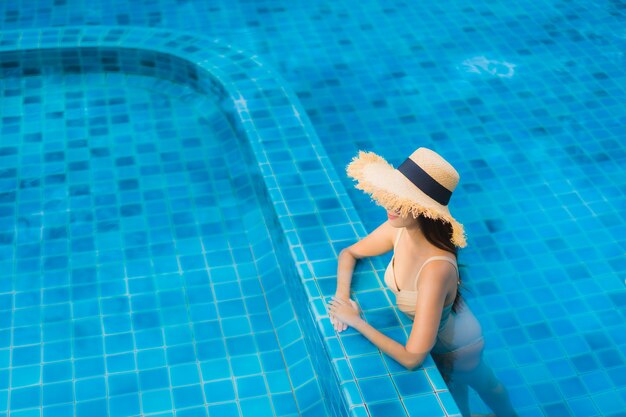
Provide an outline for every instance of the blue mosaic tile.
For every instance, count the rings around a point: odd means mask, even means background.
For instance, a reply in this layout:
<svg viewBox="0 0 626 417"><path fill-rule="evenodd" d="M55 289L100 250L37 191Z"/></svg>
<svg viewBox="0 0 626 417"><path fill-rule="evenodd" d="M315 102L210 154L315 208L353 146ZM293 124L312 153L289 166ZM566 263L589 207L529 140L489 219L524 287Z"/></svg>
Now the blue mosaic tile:
<svg viewBox="0 0 626 417"><path fill-rule="evenodd" d="M358 378L365 378L386 375L387 371L381 356L377 354L371 355L358 356L350 359L350 364L355 376Z"/></svg>
<svg viewBox="0 0 626 417"><path fill-rule="evenodd" d="M286 392L290 390L290 383L286 371L280 370L266 373L265 376L267 383L267 385L271 393L281 393Z"/></svg>
<svg viewBox="0 0 626 417"><path fill-rule="evenodd" d="M359 381L359 388L366 402L372 402L395 399L398 398L398 393L392 382L388 378L378 377L379 378L364 379Z"/></svg>
<svg viewBox="0 0 626 417"><path fill-rule="evenodd" d="M269 398L265 397L250 399L241 401L240 404L243 416L266 415L274 415L273 410Z"/></svg>
<svg viewBox="0 0 626 417"><path fill-rule="evenodd" d="M553 361L591 353L579 346L567 348L573 334L597 330L597 326L612 322L599 302L586 303L589 279L569 268L584 265L602 290L623 294L623 195L620 181L625 152L620 139L624 74L619 59L619 35L624 15L619 5L542 1L529 13L527 5L493 2L433 4L418 9L368 0L358 8L343 0L329 4L295 4L288 9L273 3L174 2L162 1L133 5L118 0L104 3L54 2L43 0L35 2L7 2L0 6L1 47L35 48L43 44L74 46L76 42L142 42L180 47L192 54L201 49L186 37L165 33L147 35L125 30L126 26L180 29L222 39L256 53L284 76L295 91L286 94L303 102L300 111L324 142L323 166L334 166L348 194L339 199L342 208L355 203L359 216L348 213L339 223L363 222L369 230L380 221L380 213L342 174L346 162L358 149L383 150L390 161L399 161L418 145L446 149L446 154L460 169L462 180L454 201L472 242L462 255L470 267L464 277L474 291L468 297L487 333L487 355L512 348L529 361L521 365L513 360L498 361L498 375L516 375L527 368L546 329L536 325L544 323L557 338L563 337L563 355L551 357L538 379L560 372ZM72 266L96 264L83 249L92 245L83 233L92 226L85 222L70 227L79 236L66 247L51 241L46 243L41 266L59 277L43 277L48 286L65 286L70 248ZM15 240L0 247L0 259L16 259L15 264L0 261L4 267L32 276L15 286L0 282L0 292L31 291L41 268L31 262L33 252L26 247L35 229L21 223ZM501 338L492 318L504 311L534 304L540 305L540 314L531 321L519 320L519 334ZM139 250L133 250L127 269L130 279L179 270L171 253L150 267ZM39 158L34 151L45 139L34 131L25 131L28 149L22 173L38 171L37 165L59 164L58 148L50 147ZM22 108L35 115L49 103L32 98L16 105L7 101L21 93L9 90L2 98L4 118L18 117ZM14 211L43 211L32 189L23 187ZM255 108L248 113L259 119L259 127L280 130L291 122L271 120L272 111ZM554 411L568 410L574 415L593 415L591 395ZM79 141L89 131L101 139L102 126L85 126L72 119L70 139ZM97 221L97 231L112 231L131 226L140 216L124 216L119 225L106 219ZM275 205L278 216L287 216L284 207L295 207L293 212L306 217L310 200ZM62 128L54 106L45 120L27 120L32 127L45 123L57 131ZM16 144L18 120L3 120L2 136ZM522 287L533 289L521 307L505 301ZM126 256L109 242L100 257L107 262ZM64 301L95 300L92 289L82 288ZM67 186L76 209L81 208L81 183ZM193 308L193 319L219 319L206 308ZM519 411L524 415L540 415L542 408L528 402ZM91 168L99 168L95 178L105 179L107 166L98 156ZM611 356L592 353L593 363L610 368ZM288 242L296 247L302 243L294 227L286 228ZM298 164L309 184L314 163ZM61 226L61 212L44 216L52 226ZM63 339L64 329L47 340L44 327L43 341L49 345ZM70 358L60 345L57 353L42 352L44 357ZM28 65L20 76L37 77L37 65ZM6 31L31 27L52 28L24 34ZM544 296L549 289L559 296L547 309ZM3 164L17 158L9 150L0 152ZM625 340L615 337L607 348L620 350ZM247 79L246 71L229 62L238 78ZM132 215L134 202L126 200L124 214ZM112 127L124 126L124 120L113 114ZM122 294L114 285L103 291L110 296ZM218 45L229 58L244 56ZM262 101L280 106L276 96L268 95ZM307 251L299 248L299 262L308 262ZM159 74L160 68L147 62L144 69ZM104 106L93 106L94 117L102 116ZM263 70L250 71L258 81L263 79ZM196 265L197 259L184 258L184 266ZM561 318L554 320L551 310L563 310ZM194 234L183 224L176 233ZM38 325L22 315L24 326ZM520 346L521 335L534 342ZM353 409L355 414L368 412L365 406ZM67 111L78 119L78 106ZM319 218L330 218L319 205ZM65 57L70 72L74 56ZM63 203L48 201L47 210ZM182 323L180 311L171 323ZM560 303L563 294L577 295ZM616 326L610 333L625 334ZM101 25L117 26L103 32ZM310 253L325 254L315 247ZM13 197L2 195L0 203ZM121 173L130 165L119 165ZM116 61L107 61L110 70ZM520 353L528 345L529 354Z"/></svg>
<svg viewBox="0 0 626 417"><path fill-rule="evenodd" d="M111 414L126 415L130 415L139 413L140 409L139 398L138 400L137 394L130 394L111 398L108 400L109 408Z"/></svg>
<svg viewBox="0 0 626 417"><path fill-rule="evenodd" d="M409 411L409 415L413 416L424 415L441 416L445 416L446 414L442 409L436 397L425 395L421 396L416 396L405 398L404 397L402 401Z"/></svg>
<svg viewBox="0 0 626 417"><path fill-rule="evenodd" d="M404 413L404 409L399 402L385 402L381 403L372 404L369 408L369 415L376 417L380 416L395 415L400 415Z"/></svg>
<svg viewBox="0 0 626 417"><path fill-rule="evenodd" d="M192 192L199 208L215 203L215 199L196 183L210 180L202 161L192 149L202 146L192 125L184 129L168 121L166 112L184 89L161 80L155 83L142 75L125 79L109 74L109 88L119 87L119 91L76 89L64 95L59 87L47 87L58 101L48 114L49 126L60 131L66 128L69 147L50 137L50 148L41 159L28 146L43 141L41 133L25 134L24 152L33 154L24 167L46 164L52 172L69 164L68 175L47 175L44 181L52 194L57 187L68 187L73 212L69 218L53 214L63 201L56 200L46 221L53 227L41 247L54 256L45 257L46 284L53 287L38 293L25 290L37 282L35 274L19 282L14 319L16 344L27 346L14 348L12 366L23 367L42 359L27 345L40 342L41 334L51 348L42 352L46 360L67 359L70 347L76 359L76 378L87 378L76 392L82 402L76 407L76 414L88 414L97 408L96 402L86 401L101 396L102 380L96 377L108 369L108 406L99 408L114 414L133 413L143 407L155 412L181 409L179 414L206 415L206 410L192 405L205 402L195 358L217 364L213 358L243 357L231 366L211 369L213 376L252 375L261 371L260 358L253 359L254 352L276 351L289 344L285 356L293 365L300 406L318 412L325 409L312 366L296 361L308 356L299 325L293 320L275 332L271 320L263 320L273 297L285 299L277 268L263 280L263 286L246 284L246 303L236 301L244 295L231 261L237 262L237 271L252 281L257 275L257 267L267 270L268 262L256 264L248 242L267 241L267 231L260 230L231 235L232 260L223 263L224 253L204 256L199 231L211 238L211 223L199 229L192 225L195 219L190 207ZM104 48L101 53L101 70L148 74L153 67L158 72L148 75L176 79L181 67L187 76L176 81L203 83L192 63L161 53L138 53L134 62L131 54L122 57L116 50ZM123 147L106 148L107 135L117 135L119 145L130 143L130 124L135 123L149 135L149 115L140 95L123 97L123 89L157 86L162 90L153 97L152 108L163 118L156 125L161 138L179 131L191 137L175 147L161 150L160 160L152 157L159 147L139 141L136 154L124 152ZM47 369L42 401L47 413L61 412L55 401L66 401L68 392L54 396L47 392L64 387L61 381L71 379L61 366ZM100 56L96 49L61 53L45 63L71 79L70 73L87 69L87 61L78 59L82 53L88 60ZM206 259L212 264L208 271L216 287L204 286L205 298L184 290L178 268L188 272L190 288L209 281L207 275L192 275L206 267ZM35 53L14 57L33 61L22 75L35 78L43 74L35 67L45 65ZM38 245L16 247L19 258L28 259L43 256ZM172 395L160 400L136 394L140 391L173 387ZM42 111L36 94L25 98L23 110L31 114ZM42 331L35 326L41 314L39 295L52 305L44 310L48 325ZM23 191L23 202L33 198L33 205L21 204L20 211L36 210L39 196ZM38 379L38 369L21 373L16 386ZM73 173L93 169L95 182L90 186ZM191 182L184 176L177 150L193 161L188 164ZM87 131L99 143L86 155L86 142L79 137ZM156 178L161 169L169 175L165 192L149 191L164 184ZM200 100L188 95L184 99L201 109L213 105L211 100ZM195 337L188 323L201 323L199 338L208 342L192 345ZM285 304L273 314L294 317L293 306ZM200 125L221 123L210 110L208 119L200 119ZM272 249L271 243L253 247L257 256ZM92 216L89 195L94 191L101 193L93 200L98 208ZM219 84L206 84L222 98L227 95ZM286 377L279 391L294 391L290 378ZM158 228L147 234L139 215ZM173 72L164 71L150 59L173 65ZM227 129L218 129L217 140L231 140ZM35 271L22 262L16 272L23 275ZM83 102L93 109L88 120L80 110ZM104 173L114 166L119 178L113 181ZM207 341L221 338L227 343L217 349ZM103 82L95 73L83 77L86 82ZM78 318L73 327L54 322L73 318ZM93 268L98 248L103 271ZM126 248L121 254L117 249L116 232ZM270 369L285 369L280 352L278 366L266 364ZM200 220L223 215L218 211L208 216L199 211ZM74 236L65 250L57 241ZM216 175L216 185L230 187L223 179ZM33 81L27 88L42 88L45 84ZM164 199L169 199L172 215L168 217ZM69 253L74 268L67 279ZM266 330L251 337L252 326ZM138 100L128 115L127 101ZM207 320L214 320L213 329L202 327ZM29 239L27 227L17 237ZM72 313L66 303L70 300L77 306ZM135 179L142 165L143 182ZM200 48L184 48L187 53L200 52ZM192 118L179 110L179 120ZM32 38L24 35L22 45L28 45ZM145 262L149 256L156 256L159 262ZM83 41L98 40L97 30L92 38L85 37ZM128 285L114 279L120 277L128 279ZM139 367L148 373L130 373ZM244 320L249 313L260 319ZM61 124L64 108L68 121ZM18 409L22 400L16 390ZM125 265L119 263L120 255L125 257ZM167 244L177 238L177 246ZM150 207L149 215L141 206ZM127 298L127 289L135 296ZM42 175L34 168L32 175ZM170 225L170 230L158 225Z"/></svg>
<svg viewBox="0 0 626 417"><path fill-rule="evenodd" d="M178 411L177 414L188 417L205 417L208 415L205 407L198 407L194 408L191 408Z"/></svg>
<svg viewBox="0 0 626 417"><path fill-rule="evenodd" d="M209 405L208 408L209 414L212 416L225 417L233 415L238 415L239 413L237 405L235 402L229 402L221 404L213 405Z"/></svg>
<svg viewBox="0 0 626 417"><path fill-rule="evenodd" d="M393 376L393 380L400 394L404 398L413 395L420 395L432 392L432 387L426 373L422 372L415 372L411 373L407 373Z"/></svg>
<svg viewBox="0 0 626 417"><path fill-rule="evenodd" d="M107 401L103 399L104 400L99 400L83 402L76 404L76 412L77 416L87 416L91 415L98 416L106 416L108 413L109 407L108 409Z"/></svg>
<svg viewBox="0 0 626 417"><path fill-rule="evenodd" d="M11 390L10 395L10 401L12 409L17 410L28 408L39 407L41 399L41 387L37 386L33 386L29 387Z"/></svg>
<svg viewBox="0 0 626 417"><path fill-rule="evenodd" d="M236 361L231 361L231 365L232 371L234 376L244 376L256 374L263 372L263 370L267 371L271 369L269 369L262 367L258 356L256 354L254 355L242 356L238 357ZM282 358L279 351L273 353L275 353L280 359L282 361ZM284 362L280 362L280 366L284 367Z"/></svg>
<svg viewBox="0 0 626 417"><path fill-rule="evenodd" d="M295 415L299 414L298 413L297 405L294 398L292 394L281 394L277 395L271 395L272 404L277 416Z"/></svg>

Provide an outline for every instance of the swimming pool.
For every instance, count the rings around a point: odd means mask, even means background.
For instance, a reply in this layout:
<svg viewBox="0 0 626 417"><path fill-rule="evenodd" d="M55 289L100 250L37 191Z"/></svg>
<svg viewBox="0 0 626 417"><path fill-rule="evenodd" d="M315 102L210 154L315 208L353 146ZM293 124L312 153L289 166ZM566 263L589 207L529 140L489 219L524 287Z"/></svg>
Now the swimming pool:
<svg viewBox="0 0 626 417"><path fill-rule="evenodd" d="M1 347L2 411L11 415L152 415L175 412L179 415L328 415L320 386L285 281L294 271L282 266L276 254L286 250L276 235L275 216L260 191L262 180L251 151L232 115L226 91L213 81L210 91L198 67L177 57L152 50L89 46L78 48L37 49L0 53L3 130L0 143L2 236L2 313Z"/></svg>
<svg viewBox="0 0 626 417"><path fill-rule="evenodd" d="M462 255L470 302L487 331L488 357L509 388L521 415L619 416L624 407L624 206L623 97L623 9L618 2L570 3L553 1L535 2L531 11L527 2L481 3L449 2L416 7L400 2L361 2L356 10L349 2L307 4L271 2L234 4L230 2L160 1L131 6L125 2L89 3L74 1L5 2L0 6L5 30L73 24L156 26L189 30L223 39L257 53L285 77L301 101L361 219L368 229L381 219L379 212L342 175L343 167L358 148L377 150L396 164L420 144L437 149L459 167L463 179L452 203L456 216L467 225L471 245ZM320 280L323 291L329 292L330 275ZM361 296L376 294L377 289L364 287ZM336 247L349 240L348 236L332 240ZM385 259L373 263L375 269L381 270ZM364 354L357 347L347 353ZM387 399L374 399L375 404L384 404ZM365 269L363 276L375 277Z"/></svg>

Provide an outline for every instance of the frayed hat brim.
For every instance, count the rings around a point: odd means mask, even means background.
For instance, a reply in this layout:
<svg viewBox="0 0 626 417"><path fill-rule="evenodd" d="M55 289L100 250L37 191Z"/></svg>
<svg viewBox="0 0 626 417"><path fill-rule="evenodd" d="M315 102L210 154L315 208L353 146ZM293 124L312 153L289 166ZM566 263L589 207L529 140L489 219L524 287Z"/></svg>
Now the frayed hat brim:
<svg viewBox="0 0 626 417"><path fill-rule="evenodd" d="M419 215L448 222L452 227L452 233L451 242L458 247L465 247L467 243L463 226L452 217L447 206L441 205L424 193L384 159L375 153L360 151L347 167L347 175L357 181L356 188L362 190L371 195L372 199L379 205L390 211L399 211L402 217L406 217L409 213L415 218Z"/></svg>

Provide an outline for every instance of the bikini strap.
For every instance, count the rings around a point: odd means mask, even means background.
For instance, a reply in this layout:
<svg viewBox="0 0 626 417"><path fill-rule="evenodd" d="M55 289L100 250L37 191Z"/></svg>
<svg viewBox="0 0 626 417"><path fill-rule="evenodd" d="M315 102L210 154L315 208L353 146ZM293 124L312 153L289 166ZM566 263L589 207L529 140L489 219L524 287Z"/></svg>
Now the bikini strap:
<svg viewBox="0 0 626 417"><path fill-rule="evenodd" d="M447 256L435 256L428 258L423 264L417 274L415 281L415 291L417 291L417 284L422 270L426 265L432 261L437 260L442 260L447 261L453 265L454 266L457 273L457 281L459 276L457 263L456 263L455 259L452 258Z"/></svg>
<svg viewBox="0 0 626 417"><path fill-rule="evenodd" d="M396 248L399 241L401 235L404 230L404 228L401 228L397 233L397 235L394 244L394 249Z"/></svg>

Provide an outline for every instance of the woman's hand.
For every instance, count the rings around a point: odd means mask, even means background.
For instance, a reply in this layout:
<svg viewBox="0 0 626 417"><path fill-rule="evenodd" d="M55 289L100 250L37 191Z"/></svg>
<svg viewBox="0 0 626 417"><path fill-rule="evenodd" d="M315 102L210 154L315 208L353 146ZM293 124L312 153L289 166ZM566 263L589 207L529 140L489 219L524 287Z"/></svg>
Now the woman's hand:
<svg viewBox="0 0 626 417"><path fill-rule="evenodd" d="M339 332L346 330L348 325L353 327L361 321L360 312L357 303L350 299L346 300L335 297L329 302L329 315L332 323L336 331Z"/></svg>
<svg viewBox="0 0 626 417"><path fill-rule="evenodd" d="M335 331L339 333L340 332L345 331L348 327L348 325L335 318L333 314L329 312L329 317ZM344 300L351 303L357 310L359 308L358 307L356 303L349 298L349 296L345 297L335 294L336 295L332 298L335 299L339 299ZM329 304L329 311L330 309L330 302Z"/></svg>

